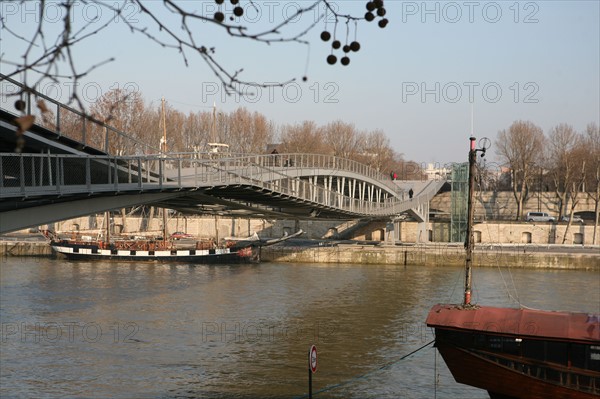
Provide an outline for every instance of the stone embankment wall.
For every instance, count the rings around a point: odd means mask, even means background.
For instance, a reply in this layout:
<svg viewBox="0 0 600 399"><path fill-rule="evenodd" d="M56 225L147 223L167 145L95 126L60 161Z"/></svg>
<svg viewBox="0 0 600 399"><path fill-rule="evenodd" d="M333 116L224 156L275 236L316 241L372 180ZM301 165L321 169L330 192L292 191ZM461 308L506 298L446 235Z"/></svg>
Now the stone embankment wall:
<svg viewBox="0 0 600 399"><path fill-rule="evenodd" d="M428 223L425 237L417 222L403 221L392 223L381 221L366 223L355 221L341 223L336 221L284 220L279 221L273 220L190 216L169 218L168 232L183 231L200 238L246 237L256 233L263 237L279 237L301 229L305 232L302 238L315 239L348 239L384 242L390 244L400 243L449 242L451 223L441 221ZM544 245L548 244L593 245L594 226L589 224L572 223L567 232L567 223L490 222L474 223L475 243L533 244ZM120 217L113 217L111 223L113 233L123 233L131 235L143 235L158 236L162 235L162 218L155 218L149 221L138 217L128 217L124 220ZM74 219L54 224L53 229L65 233L77 233L92 236L99 233L103 224L103 217L92 216ZM596 244L600 243L600 228L597 233Z"/></svg>
<svg viewBox="0 0 600 399"><path fill-rule="evenodd" d="M464 248L460 245L452 244L434 244L409 246L373 245L329 245L325 239L320 247L282 246L265 247L261 249L261 257L264 262L343 264L382 264L402 266L464 266L465 260ZM539 247L534 245L504 247L480 248L475 251L474 267L507 267L555 269L600 270L600 253L566 253L552 252L552 249ZM21 256L54 256L50 247L45 241L32 242L28 241L0 241L0 264L6 257Z"/></svg>
<svg viewBox="0 0 600 399"><path fill-rule="evenodd" d="M50 245L45 241L14 241L16 240L4 241L0 236L0 261L1 263L1 258L9 256L42 256L46 257L54 255Z"/></svg>
<svg viewBox="0 0 600 399"><path fill-rule="evenodd" d="M425 266L458 266L463 267L465 263L465 252L463 246L430 244L418 246L390 246L348 245L309 247L268 247L261 250L262 261L303 263L368 264L410 265ZM476 250L474 256L474 267L507 267L553 269L600 270L600 254L554 253L550 251L544 252L534 246L524 246L520 247L503 247Z"/></svg>
<svg viewBox="0 0 600 399"><path fill-rule="evenodd" d="M475 242L486 244L494 243L511 244L536 244L540 245L553 244L580 245L594 245L594 226L587 224L572 223L569 228L566 222L557 223L539 222L482 222L473 225ZM449 242L451 223L445 222L429 223L429 241L438 242ZM416 222L400 222L399 240L403 242L420 242L424 241L418 236L419 232ZM596 244L600 243L600 227L597 232Z"/></svg>

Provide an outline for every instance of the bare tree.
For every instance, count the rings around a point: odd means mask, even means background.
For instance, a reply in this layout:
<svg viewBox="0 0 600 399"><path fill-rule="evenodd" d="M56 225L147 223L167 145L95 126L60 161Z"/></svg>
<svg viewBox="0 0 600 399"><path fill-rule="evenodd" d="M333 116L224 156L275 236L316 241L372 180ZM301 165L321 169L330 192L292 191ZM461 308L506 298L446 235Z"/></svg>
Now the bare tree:
<svg viewBox="0 0 600 399"><path fill-rule="evenodd" d="M391 169L395 166L395 155L393 150L390 145L389 140L381 130L376 130L366 134L361 143L362 144L361 153L358 158L362 158L362 162L383 173Z"/></svg>
<svg viewBox="0 0 600 399"><path fill-rule="evenodd" d="M573 168L573 173L568 174L573 177L570 178L565 188L567 195L567 200L570 205L565 207L565 213L568 213L568 223L564 234L562 243L565 244L567 239L568 233L573 220L574 211L581 197L581 193L585 190L587 151L582 140L577 136L576 144L569 154L571 161L568 165Z"/></svg>
<svg viewBox="0 0 600 399"><path fill-rule="evenodd" d="M422 180L427 178L419 164L413 161L406 161L402 159L400 154L395 155L396 163L395 161L396 167L392 168L395 172L397 170L401 180Z"/></svg>
<svg viewBox="0 0 600 399"><path fill-rule="evenodd" d="M316 153L326 154L326 146L323 139L322 128L318 127L314 121L305 121L301 123L293 125L287 125L281 128L280 138L282 145L283 152Z"/></svg>
<svg viewBox="0 0 600 399"><path fill-rule="evenodd" d="M545 138L542 129L531 122L527 121L516 121L510 126L508 130L503 130L499 132L495 148L497 153L511 169L512 189L517 207L516 220L522 219L523 206L528 197L529 189L531 183L534 176L534 168L541 158L543 149L543 145Z"/></svg>
<svg viewBox="0 0 600 399"><path fill-rule="evenodd" d="M85 117L66 108L60 108L58 118L60 125L56 127L62 136L68 137L77 141L82 142L84 141L83 132L86 121ZM105 140L92 136L92 140L90 144L100 149L104 149L104 144L102 144Z"/></svg>
<svg viewBox="0 0 600 399"><path fill-rule="evenodd" d="M0 53L1 79L20 76L27 89L13 95L23 97L24 92L35 90L45 80L58 83L62 79L67 79L73 87L78 87L81 80L102 65L116 60L110 46L103 46L107 52L98 51L97 59L87 64L77 56L79 47L84 47L92 36L100 36L119 24L125 25L135 38L140 36L162 48L170 49L180 55L185 66L190 66L191 55L198 57L208 66L227 93L247 94L245 87L281 87L298 79L293 76L287 79L269 78L262 82L254 78L244 76L244 65L228 66L219 61L216 47L210 43L215 31L235 40L247 41L265 45L268 49L283 45L295 44L310 47L310 37L322 22L326 26L319 38L333 50L324 62L335 65L340 55L340 65L349 66L350 55L362 49L358 40L358 24L378 20L379 27L385 28L388 23L383 0L367 1L367 14L348 12L350 5L329 0L316 0L294 3L295 12L282 14L280 19L264 18L261 24L242 18L250 9L260 15L264 10L254 0L231 0L231 6L223 0L205 1L199 11L197 2L171 0L153 1L131 0L97 1L63 0L59 2L41 0L33 2L21 1L6 2L0 13L0 34L4 40L10 40L21 45L23 50L8 54ZM34 122L35 116L26 114L25 106L18 105L23 115L14 120L18 127L16 152L24 148L23 134ZM34 19L23 24L23 12L31 3L35 9ZM73 90L67 103L75 102L82 111L85 107L77 91ZM306 82L309 56L310 51L306 51L306 62L299 62L304 68L302 80ZM275 58L279 54L274 50Z"/></svg>
<svg viewBox="0 0 600 399"><path fill-rule="evenodd" d="M235 152L246 153L259 153L265 150L267 144L273 140L274 134L272 123L269 122L265 116L258 113L259 112L250 113L247 109L242 107L234 111L228 115L229 125L229 133L228 137L231 150Z"/></svg>
<svg viewBox="0 0 600 399"><path fill-rule="evenodd" d="M559 202L559 219L563 216L567 209L567 201L571 186L573 185L578 178L577 174L581 172L577 166L580 160L574 156L574 150L579 146L579 134L574 130L572 126L565 124L559 124L551 130L547 142L546 166L553 181L556 195Z"/></svg>
<svg viewBox="0 0 600 399"><path fill-rule="evenodd" d="M323 128L324 138L324 143L330 151L332 155L344 158L351 159L355 158L359 147L360 137L354 125L340 121L335 121L330 123Z"/></svg>
<svg viewBox="0 0 600 399"><path fill-rule="evenodd" d="M192 113L190 112L187 117L183 129L184 141L186 148L195 153L203 152L206 148L206 145L208 141L212 123L212 114L208 112L202 112Z"/></svg>
<svg viewBox="0 0 600 399"><path fill-rule="evenodd" d="M598 125L594 123L590 123L587 127L583 139L584 147L586 150L586 189L587 195L595 202L594 211L595 215L593 237L592 242L595 246L598 242L598 228L600 217L600 131Z"/></svg>
<svg viewBox="0 0 600 399"><path fill-rule="evenodd" d="M146 106L139 92L129 93L122 89L114 89L102 95L91 107L91 112L95 119L97 119L109 125L120 132L126 132L127 137L112 130L108 131L95 124L89 124L89 129L91 133L92 144L98 148L102 148L105 146L104 141L109 142L109 148L105 150L112 154L118 155L135 154L137 150L136 142L130 139L136 139L142 141L146 141L146 133L148 118ZM106 139L106 134L114 136Z"/></svg>

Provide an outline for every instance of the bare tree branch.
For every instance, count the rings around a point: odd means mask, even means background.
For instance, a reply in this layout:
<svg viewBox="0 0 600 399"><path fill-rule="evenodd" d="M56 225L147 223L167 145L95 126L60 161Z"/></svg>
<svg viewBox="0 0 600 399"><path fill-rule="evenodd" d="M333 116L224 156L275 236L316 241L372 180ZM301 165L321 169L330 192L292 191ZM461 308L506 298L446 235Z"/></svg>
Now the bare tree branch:
<svg viewBox="0 0 600 399"><path fill-rule="evenodd" d="M244 8L259 10L258 5L251 0L240 0L227 21L222 10L223 0L214 0L218 11L211 15L190 9L198 3L170 0L160 2L145 2L141 0L99 1L64 0L58 3L41 0L35 4L39 7L35 28L29 36L20 32L26 28L18 21L13 23L7 15L0 15L1 30L27 44L19 60L9 60L3 56L0 63L14 68L4 73L8 76L23 75L25 84L35 89L42 80L48 79L55 82L62 77L73 80L74 84L97 68L115 60L112 56L85 68L72 50L91 36L101 34L119 21L123 22L133 34L139 34L162 47L178 51L186 67L190 65L190 54L194 53L202 59L229 93L245 94L238 88L242 86L259 87L280 87L297 80L293 77L277 83L262 83L242 77L243 67L231 68L222 64L216 57L216 48L207 43L210 36L205 34L206 29L193 24L198 22L207 23L222 30L233 39L248 40L268 45L292 43L310 47L307 37L317 26L329 16L334 18L333 36L335 40L338 23L346 22L346 42L350 36L352 21L354 25L355 46L350 51L357 51L361 48L356 39L358 23L366 19L370 21L375 18L370 10L365 16L355 16L337 9L341 3L334 3L329 0L312 0L297 8L293 14L253 32L248 25L237 22L244 12ZM83 21L75 15L75 7L82 4L93 4L101 10L108 10L109 18L102 19L101 15ZM58 7L63 11L58 34L54 34L46 23L46 14L50 6ZM123 14L132 7L139 11L141 24L130 20ZM314 14L315 18L309 23L302 25L296 32L294 24L301 16ZM372 11L376 6L379 11L384 10L382 0L368 1ZM30 71L40 76L34 83L27 82L26 75ZM84 108L76 92L70 100ZM349 59L346 55L342 61L342 65L348 65ZM26 0L14 4L25 8ZM328 41L331 35L328 31L323 40ZM332 43L334 49L339 49L339 40L337 44ZM172 16L178 16L177 23L173 23ZM330 59L328 63L335 63L338 58Z"/></svg>

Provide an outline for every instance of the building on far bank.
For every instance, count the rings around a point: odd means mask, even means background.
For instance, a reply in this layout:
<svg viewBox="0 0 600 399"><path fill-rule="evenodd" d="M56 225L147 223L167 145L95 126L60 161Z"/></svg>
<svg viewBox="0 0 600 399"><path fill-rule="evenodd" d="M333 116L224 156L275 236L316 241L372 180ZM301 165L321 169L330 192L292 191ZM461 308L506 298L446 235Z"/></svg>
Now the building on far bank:
<svg viewBox="0 0 600 399"><path fill-rule="evenodd" d="M425 167L423 171L427 175L427 180L446 179L450 176L451 168L446 165L441 165L438 163L427 163L426 169Z"/></svg>

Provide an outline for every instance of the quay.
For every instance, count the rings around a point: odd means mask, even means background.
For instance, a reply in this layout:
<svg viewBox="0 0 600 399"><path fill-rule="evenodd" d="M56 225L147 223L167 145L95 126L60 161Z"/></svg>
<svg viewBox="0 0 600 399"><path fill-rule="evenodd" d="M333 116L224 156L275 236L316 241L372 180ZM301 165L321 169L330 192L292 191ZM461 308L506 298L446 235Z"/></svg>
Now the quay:
<svg viewBox="0 0 600 399"><path fill-rule="evenodd" d="M46 241L26 239L11 239L4 237L0 237L0 259L13 256L48 257L53 257L54 254L50 246Z"/></svg>
<svg viewBox="0 0 600 399"><path fill-rule="evenodd" d="M463 245L451 243L439 243L392 245L372 242L351 244L325 240L293 240L286 244L261 248L261 258L263 262L294 263L353 264L417 266L432 266L436 267L453 266L463 266L465 261ZM597 246L585 247L574 245L546 245L524 244L517 245L497 244L485 244L476 249L474 263L480 267L496 267L585 270L600 271L600 250ZM51 247L44 241L32 239L0 237L0 261L10 256L54 257Z"/></svg>
<svg viewBox="0 0 600 399"><path fill-rule="evenodd" d="M323 263L422 266L433 266L437 267L452 266L464 266L465 260L464 247L459 244L436 243L409 245L369 245L353 244L325 245L307 248L286 246L276 246L262 249L261 259L266 262ZM548 246L528 245L487 245L476 250L474 257L474 265L480 267L500 267L523 268L588 270L600 271L600 251L598 247L586 248L557 245Z"/></svg>

